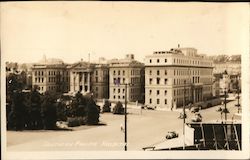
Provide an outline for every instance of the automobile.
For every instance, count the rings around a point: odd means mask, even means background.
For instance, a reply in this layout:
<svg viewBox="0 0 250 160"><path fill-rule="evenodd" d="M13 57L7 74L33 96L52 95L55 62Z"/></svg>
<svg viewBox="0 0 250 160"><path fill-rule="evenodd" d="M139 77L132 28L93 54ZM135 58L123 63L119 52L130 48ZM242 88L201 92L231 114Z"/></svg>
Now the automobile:
<svg viewBox="0 0 250 160"><path fill-rule="evenodd" d="M156 107L150 106L146 106L148 110L155 110Z"/></svg>
<svg viewBox="0 0 250 160"><path fill-rule="evenodd" d="M190 120L193 122L201 122L202 121L202 117L200 113L195 113L195 116Z"/></svg>
<svg viewBox="0 0 250 160"><path fill-rule="evenodd" d="M169 131L166 136L166 139L171 139L179 137L178 136L178 134L174 131Z"/></svg>
<svg viewBox="0 0 250 160"><path fill-rule="evenodd" d="M191 113L194 113L199 112L200 108L201 107L195 106L191 108Z"/></svg>

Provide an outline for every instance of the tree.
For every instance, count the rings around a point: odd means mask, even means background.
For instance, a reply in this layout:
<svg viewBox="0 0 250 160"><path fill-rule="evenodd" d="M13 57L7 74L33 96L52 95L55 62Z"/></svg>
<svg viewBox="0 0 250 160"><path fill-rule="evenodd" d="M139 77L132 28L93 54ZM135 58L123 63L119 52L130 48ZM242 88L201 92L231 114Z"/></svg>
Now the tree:
<svg viewBox="0 0 250 160"><path fill-rule="evenodd" d="M85 115L86 124L92 125L94 124L98 124L99 120L99 114L100 112L99 107L98 107L93 99L94 98L90 98L88 101L86 108L86 117Z"/></svg>
<svg viewBox="0 0 250 160"><path fill-rule="evenodd" d="M124 109L122 103L119 101L118 101L115 106L113 110L113 114L124 114Z"/></svg>
<svg viewBox="0 0 250 160"><path fill-rule="evenodd" d="M31 91L30 98L30 114L31 128L34 129L41 129L43 128L41 114L41 96L39 92L38 92L36 87L33 87L35 88Z"/></svg>
<svg viewBox="0 0 250 160"><path fill-rule="evenodd" d="M56 102L56 106L57 120L60 121L66 121L67 119L67 111L66 104L65 104L60 101L58 102Z"/></svg>
<svg viewBox="0 0 250 160"><path fill-rule="evenodd" d="M12 98L11 109L11 110L8 116L7 127L9 129L19 130L23 130L25 126L25 118L23 117L27 116L26 105L25 107L24 100L24 96L22 92L18 91L15 91Z"/></svg>
<svg viewBox="0 0 250 160"><path fill-rule="evenodd" d="M44 93L46 94L43 97L43 98L41 106L41 116L43 124L43 129L54 129L56 125L57 118L57 114L56 110L55 101L52 96L48 93Z"/></svg>
<svg viewBox="0 0 250 160"><path fill-rule="evenodd" d="M102 112L110 112L111 110L110 106L111 106L110 102L106 99L104 102L103 109L102 107Z"/></svg>

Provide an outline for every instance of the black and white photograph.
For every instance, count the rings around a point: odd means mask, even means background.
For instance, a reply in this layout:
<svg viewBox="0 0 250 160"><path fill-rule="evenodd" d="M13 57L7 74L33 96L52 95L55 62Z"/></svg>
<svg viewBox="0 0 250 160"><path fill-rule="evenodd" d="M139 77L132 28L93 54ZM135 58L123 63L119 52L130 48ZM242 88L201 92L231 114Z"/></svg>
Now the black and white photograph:
<svg viewBox="0 0 250 160"><path fill-rule="evenodd" d="M250 136L249 131L250 110L249 103L249 32L250 16L249 3L178 2L144 2L58 1L35 1L31 2L0 2L1 64L1 139L2 159L121 159L141 158L146 159L249 159L249 141Z"/></svg>

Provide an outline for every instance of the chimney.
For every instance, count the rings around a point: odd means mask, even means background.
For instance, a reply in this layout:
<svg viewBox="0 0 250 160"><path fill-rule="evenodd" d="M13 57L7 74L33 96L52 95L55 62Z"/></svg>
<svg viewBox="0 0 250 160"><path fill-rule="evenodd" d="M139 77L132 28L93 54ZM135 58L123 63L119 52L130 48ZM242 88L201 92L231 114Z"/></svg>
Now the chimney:
<svg viewBox="0 0 250 160"><path fill-rule="evenodd" d="M178 48L180 48L180 44L178 44Z"/></svg>

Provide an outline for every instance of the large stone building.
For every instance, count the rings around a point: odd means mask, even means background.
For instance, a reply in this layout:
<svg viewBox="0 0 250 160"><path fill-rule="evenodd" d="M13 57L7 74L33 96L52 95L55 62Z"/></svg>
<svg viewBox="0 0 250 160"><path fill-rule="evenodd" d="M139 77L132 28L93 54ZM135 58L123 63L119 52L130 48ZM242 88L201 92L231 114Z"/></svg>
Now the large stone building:
<svg viewBox="0 0 250 160"><path fill-rule="evenodd" d="M114 102L119 101L124 102L125 100L125 84L129 84L127 86L127 98L128 102L137 102L135 101L142 102L144 99L144 88L143 90L144 82L144 65L138 61L134 60L134 56L133 54L129 54L123 59L114 59L110 61L109 62L109 89L110 87L109 94L109 99Z"/></svg>
<svg viewBox="0 0 250 160"><path fill-rule="evenodd" d="M213 69L213 62L204 55L198 55L196 48L176 48L169 51L159 51L155 52L151 55L146 56L145 61L145 104L149 106L154 107L165 109L171 109L183 106L184 100L184 88L185 90L185 99L186 103L191 102L196 103L208 99L212 96L212 83L213 77L212 73Z"/></svg>
<svg viewBox="0 0 250 160"><path fill-rule="evenodd" d="M109 92L108 82L109 83L108 77L109 78L108 73L109 75L108 69L108 65L106 64L97 64L81 61L79 62L74 64L68 67L68 69L70 72L70 92L72 93L81 92L82 94L91 93L93 94L94 98L99 99L108 98Z"/></svg>
<svg viewBox="0 0 250 160"><path fill-rule="evenodd" d="M38 87L38 91L41 93L43 93L47 91L54 92L60 92L65 93L69 91L69 72L67 69L67 65L62 61L58 59L46 59L46 57L44 57L43 60L38 63L33 65L31 69L32 69L32 88L37 87Z"/></svg>

